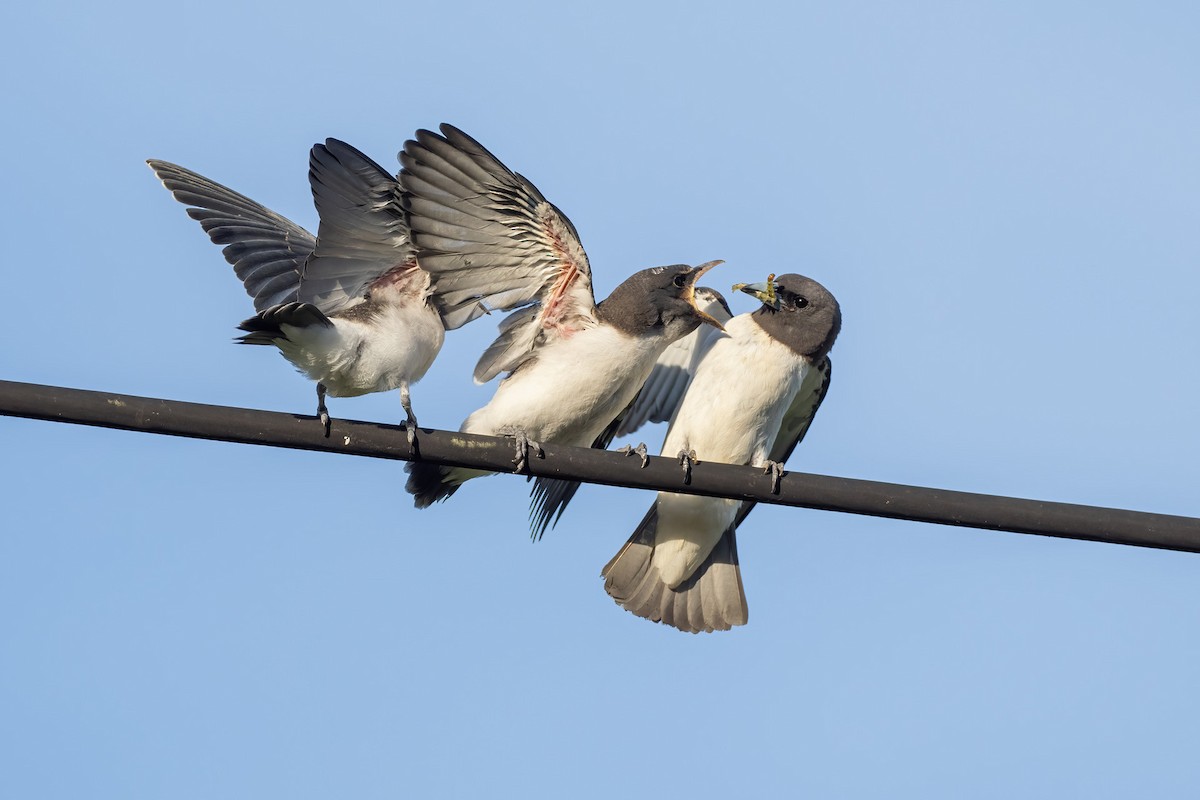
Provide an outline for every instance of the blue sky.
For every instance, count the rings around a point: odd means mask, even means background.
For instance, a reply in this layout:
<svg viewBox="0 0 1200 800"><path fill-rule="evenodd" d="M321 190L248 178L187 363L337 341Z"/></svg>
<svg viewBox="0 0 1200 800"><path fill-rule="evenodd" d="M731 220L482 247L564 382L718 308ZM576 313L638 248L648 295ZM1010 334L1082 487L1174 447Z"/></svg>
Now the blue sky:
<svg viewBox="0 0 1200 800"><path fill-rule="evenodd" d="M831 391L793 470L1198 516L1200 296L1200 15L1192 4L1034 3L647 4L294 4L249 8L219 0L182 9L158 4L27 4L7 12L0 224L9 306L0 323L0 378L312 414L313 387L273 352L230 344L252 305L219 253L143 165L149 156L178 162L241 191L307 227L316 224L305 177L308 147L330 135L348 140L387 166L414 129L453 121L535 182L579 227L601 297L636 268L725 258L710 282L719 288L789 270L814 276L838 295L844 314ZM739 537L751 624L731 633L692 637L633 618L607 599L597 575L650 503L646 493L590 486L541 544L526 539L526 484L509 476L473 482L443 507L412 510L400 464L1 419L0 492L0 796L46 798L636 796L1189 797L1199 779L1200 556L775 508L757 509ZM454 429L493 389L471 385L470 368L495 331L488 319L455 333L412 399L423 424ZM330 401L334 416L395 422L403 417L397 395Z"/></svg>

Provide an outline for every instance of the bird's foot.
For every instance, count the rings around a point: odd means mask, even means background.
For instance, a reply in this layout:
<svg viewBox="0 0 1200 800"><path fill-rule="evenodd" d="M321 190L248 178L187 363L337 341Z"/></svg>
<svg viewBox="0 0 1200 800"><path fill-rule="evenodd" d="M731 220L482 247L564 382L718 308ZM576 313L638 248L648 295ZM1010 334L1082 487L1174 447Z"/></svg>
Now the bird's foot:
<svg viewBox="0 0 1200 800"><path fill-rule="evenodd" d="M772 478L771 491L772 494L779 494L780 481L785 472L783 463L769 460L765 462L763 474L770 474Z"/></svg>
<svg viewBox="0 0 1200 800"><path fill-rule="evenodd" d="M622 453L628 457L635 454L639 456L641 461L640 468L645 469L649 463L648 449L644 442L634 447L628 444L618 449L616 452Z"/></svg>
<svg viewBox="0 0 1200 800"><path fill-rule="evenodd" d="M411 452L415 454L418 450L417 441L417 430L418 422L412 409L408 385L404 383L401 387L401 398L402 406L406 413L406 420L404 424L408 444Z"/></svg>
<svg viewBox="0 0 1200 800"><path fill-rule="evenodd" d="M416 453L418 449L417 440L417 420L410 410L404 423L407 441L411 452Z"/></svg>
<svg viewBox="0 0 1200 800"><path fill-rule="evenodd" d="M692 469L698 461L697 455L695 449L683 449L676 455L682 468L684 477L683 481L685 485L690 484Z"/></svg>
<svg viewBox="0 0 1200 800"><path fill-rule="evenodd" d="M331 419L325 403L326 388L323 384L317 383L317 389L318 401L317 416L323 428L325 438L330 438L331 423Z"/></svg>
<svg viewBox="0 0 1200 800"><path fill-rule="evenodd" d="M544 458L544 452L540 444L530 439L524 431L518 431L513 435L515 452L513 461L514 465L514 473L518 474L526 471L528 466L528 460L531 453L537 458Z"/></svg>

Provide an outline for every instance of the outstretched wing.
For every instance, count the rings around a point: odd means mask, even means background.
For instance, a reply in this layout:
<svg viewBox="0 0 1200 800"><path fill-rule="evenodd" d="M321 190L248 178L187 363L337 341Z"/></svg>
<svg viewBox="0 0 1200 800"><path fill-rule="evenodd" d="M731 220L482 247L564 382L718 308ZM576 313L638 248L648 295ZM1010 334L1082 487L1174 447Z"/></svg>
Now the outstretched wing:
<svg viewBox="0 0 1200 800"><path fill-rule="evenodd" d="M510 170L475 140L452 126L443 124L439 134L421 129L398 156L403 167L399 177L406 193L405 202L421 266L434 275L438 300L446 317L461 324L493 309L520 309L503 321L500 335L480 359L473 376L480 384L523 363L539 345L597 323L589 263L574 226L531 182Z"/></svg>
<svg viewBox="0 0 1200 800"><path fill-rule="evenodd" d="M659 358L642 388L622 420L615 435L623 436L636 432L643 424L668 421L672 418L698 365L721 332L713 326L701 325L694 332L670 344ZM699 287L696 291L697 301L703 300L702 310L723 324L732 319L732 314L723 296L709 287Z"/></svg>
<svg viewBox="0 0 1200 800"><path fill-rule="evenodd" d="M316 245L316 240L308 231L245 196L192 171L168 162L153 159L146 161L156 175L177 200L186 205L188 215L199 222L214 244L225 245L222 252L253 299L256 310L261 311L276 305L297 300L303 267Z"/></svg>
<svg viewBox="0 0 1200 800"><path fill-rule="evenodd" d="M831 377L831 362L828 356L807 373L796 396L784 416L778 433L770 451L769 459L780 463L785 462L807 433L818 410L826 395ZM731 530L735 530L754 508L756 503L752 501L744 501L739 508Z"/></svg>
<svg viewBox="0 0 1200 800"><path fill-rule="evenodd" d="M329 137L324 144L314 144L310 154L309 179L320 220L315 249L301 271L298 300L314 304L326 314L332 314L358 302L377 279L392 273L416 270L415 249L411 242L401 199L402 190L398 181L374 161L347 143Z"/></svg>

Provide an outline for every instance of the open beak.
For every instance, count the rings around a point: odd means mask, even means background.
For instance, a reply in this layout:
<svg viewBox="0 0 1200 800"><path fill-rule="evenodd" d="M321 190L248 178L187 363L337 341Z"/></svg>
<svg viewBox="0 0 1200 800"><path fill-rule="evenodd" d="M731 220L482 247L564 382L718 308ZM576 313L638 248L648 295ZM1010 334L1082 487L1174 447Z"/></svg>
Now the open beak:
<svg viewBox="0 0 1200 800"><path fill-rule="evenodd" d="M776 310L780 308L777 292L777 286L774 282L774 274L770 274L767 281L752 284L740 283L732 285L733 291L740 291L751 295L760 300L763 304Z"/></svg>
<svg viewBox="0 0 1200 800"><path fill-rule="evenodd" d="M696 303L695 288L700 278L711 269L723 263L723 260L715 260L696 266L691 274L688 289L687 300L702 321L711 325L722 331L726 330L719 321L699 308Z"/></svg>

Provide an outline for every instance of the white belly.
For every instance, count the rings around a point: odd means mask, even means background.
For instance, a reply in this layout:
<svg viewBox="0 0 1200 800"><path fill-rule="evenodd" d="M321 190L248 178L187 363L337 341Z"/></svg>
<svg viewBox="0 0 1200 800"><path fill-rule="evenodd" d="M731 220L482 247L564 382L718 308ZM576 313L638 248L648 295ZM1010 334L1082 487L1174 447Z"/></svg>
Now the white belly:
<svg viewBox="0 0 1200 800"><path fill-rule="evenodd" d="M397 389L402 383L415 383L427 372L441 348L445 330L436 311L426 305L382 306L378 314L369 320L332 318L333 327L306 328L300 329L285 325L281 327L289 339L276 342L286 358L311 379L323 383L331 396L346 397Z"/></svg>
<svg viewBox="0 0 1200 800"><path fill-rule="evenodd" d="M532 440L589 447L607 425L621 413L640 389L658 356L668 343L660 337L627 337L609 327L601 326L580 331L570 338L545 347L536 359L502 381L491 401L468 418L461 429L466 432L503 436L522 429Z"/></svg>
<svg viewBox="0 0 1200 800"><path fill-rule="evenodd" d="M719 337L699 364L664 441L663 455L674 456L682 449L695 449L698 459L725 463L762 465L779 430L784 414L799 390L809 367L805 361L785 346L773 340L746 314L727 323L728 335Z"/></svg>
<svg viewBox="0 0 1200 800"><path fill-rule="evenodd" d="M769 338L746 314L727 323L728 336L720 337L701 361L664 441L663 455L673 457L683 450L695 450L698 460L763 466L780 428L784 414L797 394L809 365L791 350ZM665 582L673 588L687 578L700 565L735 518L739 501L659 492L656 542L652 563L659 568Z"/></svg>

